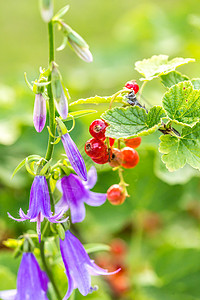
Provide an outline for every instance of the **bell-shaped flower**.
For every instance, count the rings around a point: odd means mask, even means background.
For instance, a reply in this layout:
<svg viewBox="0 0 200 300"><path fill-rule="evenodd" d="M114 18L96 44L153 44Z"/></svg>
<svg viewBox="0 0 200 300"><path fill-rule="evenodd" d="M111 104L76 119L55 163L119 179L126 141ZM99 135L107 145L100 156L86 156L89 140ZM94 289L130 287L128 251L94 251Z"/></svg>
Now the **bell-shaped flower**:
<svg viewBox="0 0 200 300"><path fill-rule="evenodd" d="M109 273L108 271L101 268L95 264L93 260L91 260L80 241L68 230L65 234L65 239L60 241L60 248L62 257L66 271L66 273L68 280L68 290L63 300L67 300L70 296L74 289L78 288L81 294L85 296L95 290L91 285L91 275L97 276L98 275L111 275L117 273L120 269Z"/></svg>
<svg viewBox="0 0 200 300"><path fill-rule="evenodd" d="M85 182L81 180L78 176L71 173L69 176L65 176L60 179L57 183L57 187L60 191L62 193L62 197L55 207L56 213L70 209L72 223L81 222L85 219L85 203L91 206L99 206L103 204L106 200L106 194L98 193L90 191L91 188L93 188L97 180L97 173L95 168L96 167L92 166L88 173L88 180Z"/></svg>
<svg viewBox="0 0 200 300"><path fill-rule="evenodd" d="M86 181L87 179L87 172L85 164L83 158L74 142L71 138L66 128L64 123L57 117L56 120L57 124L57 128L59 135L61 139L67 156L71 165L77 174L80 178Z"/></svg>
<svg viewBox="0 0 200 300"><path fill-rule="evenodd" d="M0 299L7 300L33 300L37 299L44 300L48 300L46 293L47 293L49 280L45 272L41 270L39 265L35 257L32 253L26 252L28 253L24 253L21 262L18 272L17 281L17 289L15 290L0 291Z"/></svg>
<svg viewBox="0 0 200 300"><path fill-rule="evenodd" d="M51 211L50 198L47 181L46 180L45 176L35 176L31 189L30 194L29 210L28 211L26 215L20 207L20 209L19 214L21 218L19 219L13 217L8 213L9 217L17 221L22 221L29 220L32 222L37 222L37 231L40 242L41 236L41 222L45 219L43 218L47 218L49 222L55 223L59 223L63 222L67 220L67 218L63 220L59 221L57 220L62 217L64 212L62 211L61 211L57 214L53 216Z"/></svg>
<svg viewBox="0 0 200 300"><path fill-rule="evenodd" d="M61 137L62 142L67 156L73 168L77 174L80 178L86 181L87 179L87 172L85 164L83 158L78 149L76 145L69 135L69 133L67 133L62 136Z"/></svg>
<svg viewBox="0 0 200 300"><path fill-rule="evenodd" d="M37 132L41 132L43 129L45 125L46 121L46 102L42 94L36 94L35 97L34 109L33 116L33 120L34 126Z"/></svg>

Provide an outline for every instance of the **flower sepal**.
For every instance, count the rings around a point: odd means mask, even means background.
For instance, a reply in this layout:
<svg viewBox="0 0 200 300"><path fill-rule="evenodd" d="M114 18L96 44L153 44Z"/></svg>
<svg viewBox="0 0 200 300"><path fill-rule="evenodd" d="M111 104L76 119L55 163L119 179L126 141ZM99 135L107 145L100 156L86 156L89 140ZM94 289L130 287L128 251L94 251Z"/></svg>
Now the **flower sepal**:
<svg viewBox="0 0 200 300"><path fill-rule="evenodd" d="M51 169L51 165L52 159L51 159L48 161L47 161L43 158L38 162L37 166L36 175L39 176L44 176L48 177L50 175Z"/></svg>
<svg viewBox="0 0 200 300"><path fill-rule="evenodd" d="M60 21L63 16L67 13L70 7L71 6L67 5L65 6L56 13L52 20L54 22Z"/></svg>
<svg viewBox="0 0 200 300"><path fill-rule="evenodd" d="M54 224L56 223L50 223L50 228L51 230L54 235L58 235L61 240L64 240L65 238L65 232L70 229L70 223L68 219L65 223L60 223Z"/></svg>
<svg viewBox="0 0 200 300"><path fill-rule="evenodd" d="M61 120L60 118L56 117L57 129L58 133L60 137L66 134L67 132L68 134L68 131L65 125Z"/></svg>

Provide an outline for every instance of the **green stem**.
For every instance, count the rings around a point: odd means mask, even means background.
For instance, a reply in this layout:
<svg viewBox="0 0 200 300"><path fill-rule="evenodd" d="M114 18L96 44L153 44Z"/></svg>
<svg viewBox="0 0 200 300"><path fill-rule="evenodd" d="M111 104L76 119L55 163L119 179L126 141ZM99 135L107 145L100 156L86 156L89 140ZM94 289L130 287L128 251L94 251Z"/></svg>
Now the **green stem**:
<svg viewBox="0 0 200 300"><path fill-rule="evenodd" d="M45 158L48 162L51 159L53 152L54 145L53 145L55 133L55 127L56 129L55 122L55 108L53 96L52 91L51 85L50 83L47 87L47 91L49 99L49 124L50 130L53 136L49 135L48 145ZM54 60L54 40L53 23L51 20L48 24L49 45L49 66L51 69L51 64ZM50 75L48 77L48 81L51 81L51 72Z"/></svg>
<svg viewBox="0 0 200 300"><path fill-rule="evenodd" d="M62 298L56 284L51 271L46 261L45 254L45 245L44 241L41 241L40 244L40 250L41 258L46 274L47 274L50 281L51 282L56 294L58 300L62 300Z"/></svg>
<svg viewBox="0 0 200 300"><path fill-rule="evenodd" d="M55 108L51 85L50 83L47 87L47 91L49 100L49 123L50 131L53 135L49 134L49 138L48 143L45 159L48 161L52 158L54 146L54 140L56 126L55 121ZM57 300L61 300L62 298L59 291L50 268L49 267L46 260L45 255L45 242L41 240L40 247L40 252L43 265L46 272L57 296ZM51 65L54 60L54 40L53 23L51 20L48 24L49 47L49 66L51 70ZM47 80L51 82L51 71L50 73ZM52 202L53 212L54 210L54 205ZM52 196L51 199L52 201Z"/></svg>

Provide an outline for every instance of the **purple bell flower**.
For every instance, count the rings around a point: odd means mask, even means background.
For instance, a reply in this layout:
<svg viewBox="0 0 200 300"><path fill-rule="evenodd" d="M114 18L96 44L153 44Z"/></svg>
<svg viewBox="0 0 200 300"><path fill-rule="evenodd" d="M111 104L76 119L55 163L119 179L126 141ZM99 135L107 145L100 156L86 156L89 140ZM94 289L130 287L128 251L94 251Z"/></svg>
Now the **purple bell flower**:
<svg viewBox="0 0 200 300"><path fill-rule="evenodd" d="M69 218L63 219L65 220L58 221L63 215L64 211L60 211L59 214L52 216L50 201L50 197L49 193L48 186L45 176L35 176L31 189L30 194L29 210L28 211L26 215L20 207L20 209L19 214L21 218L19 219L13 217L8 213L9 217L17 221L24 221L28 219L32 222L37 222L37 231L40 242L41 236L41 223L44 219L44 217L48 219L49 222L56 223L60 223L64 222Z"/></svg>
<svg viewBox="0 0 200 300"><path fill-rule="evenodd" d="M35 97L34 109L33 116L33 120L34 126L37 132L41 132L43 129L45 125L46 121L46 102L42 94L36 94Z"/></svg>
<svg viewBox="0 0 200 300"><path fill-rule="evenodd" d="M81 294L85 296L95 290L91 285L91 275L97 276L98 275L111 275L116 273L120 271L120 269L113 272L109 272L101 268L95 264L93 260L91 260L80 241L68 230L65 234L65 239L63 240L60 239L60 248L62 257L66 271L66 273L68 280L68 290L63 300L67 300L72 293L74 289L78 288Z"/></svg>
<svg viewBox="0 0 200 300"><path fill-rule="evenodd" d="M61 139L66 153L70 163L75 171L79 177L85 181L87 180L87 172L85 164L83 159L76 145L69 135L69 133L65 133L65 134L61 136Z"/></svg>
<svg viewBox="0 0 200 300"><path fill-rule="evenodd" d="M4 300L33 300L37 299L44 300L48 300L46 293L47 293L49 280L45 272L41 270L39 265L35 257L32 253L24 253L21 262L18 273L17 280L17 289L15 290L0 291L0 298Z"/></svg>
<svg viewBox="0 0 200 300"><path fill-rule="evenodd" d="M81 222L85 219L85 203L91 206L99 206L103 204L106 200L106 194L98 193L90 191L96 183L97 179L97 173L95 168L96 167L92 166L88 173L88 180L85 182L81 180L78 176L71 173L69 176L65 176L57 182L57 188L62 192L62 196L61 200L57 203L55 207L56 213L63 211L67 211L70 207L72 223Z"/></svg>

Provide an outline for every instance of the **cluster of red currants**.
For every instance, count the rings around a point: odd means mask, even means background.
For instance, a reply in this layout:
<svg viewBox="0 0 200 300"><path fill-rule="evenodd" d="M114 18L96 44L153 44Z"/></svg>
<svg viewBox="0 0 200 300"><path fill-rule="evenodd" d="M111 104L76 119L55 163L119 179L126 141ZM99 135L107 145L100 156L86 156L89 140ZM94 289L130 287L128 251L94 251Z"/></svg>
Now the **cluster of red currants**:
<svg viewBox="0 0 200 300"><path fill-rule="evenodd" d="M110 138L106 140L105 134L108 124L104 120L100 119L96 119L90 124L89 131L92 136L92 138L86 142L85 147L85 151L88 156L97 164L103 164L108 163L112 168L121 167L128 169L135 167L139 161L139 157L138 153L135 149L140 145L141 141L140 137L129 139L121 140L125 143L125 147L121 149L113 147L116 139ZM124 186L118 184L114 184L108 189L107 193L107 197L111 204L116 205L122 204L126 198L126 194ZM136 94L139 90L139 86L137 84L134 80L126 83L124 87L128 89Z"/></svg>

